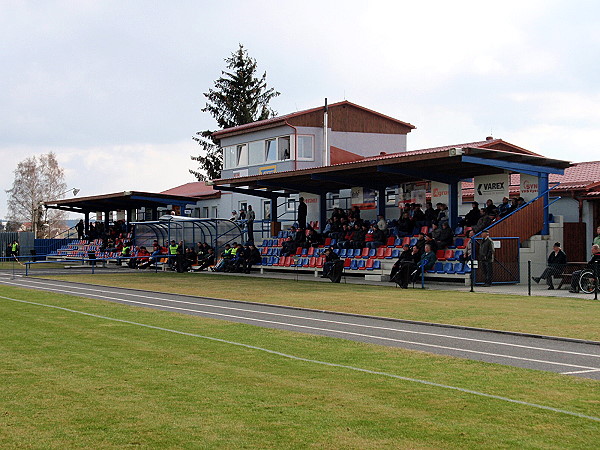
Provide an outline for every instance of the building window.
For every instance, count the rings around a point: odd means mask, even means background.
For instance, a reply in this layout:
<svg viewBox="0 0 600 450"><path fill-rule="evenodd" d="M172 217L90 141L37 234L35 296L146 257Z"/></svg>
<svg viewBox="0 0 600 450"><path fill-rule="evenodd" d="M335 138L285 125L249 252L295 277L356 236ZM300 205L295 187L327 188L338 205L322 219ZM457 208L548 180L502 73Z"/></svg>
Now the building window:
<svg viewBox="0 0 600 450"><path fill-rule="evenodd" d="M236 166L238 167L243 166L247 166L248 164L248 149L246 144L236 145Z"/></svg>
<svg viewBox="0 0 600 450"><path fill-rule="evenodd" d="M386 190L386 205L395 205L396 203L396 190L394 189L392 190Z"/></svg>
<svg viewBox="0 0 600 450"><path fill-rule="evenodd" d="M307 135L299 135L298 139L297 160L314 160L314 144L313 146L314 141L313 136Z"/></svg>
<svg viewBox="0 0 600 450"><path fill-rule="evenodd" d="M284 160L289 160L290 158L290 139L289 135L284 137L279 137L278 140L278 159L283 161Z"/></svg>
<svg viewBox="0 0 600 450"><path fill-rule="evenodd" d="M227 169L232 167L232 163L231 152L230 154L231 147L223 147L223 167Z"/></svg>
<svg viewBox="0 0 600 450"><path fill-rule="evenodd" d="M264 141L256 141L248 143L248 164L251 165L262 164L264 161L264 152L265 146Z"/></svg>
<svg viewBox="0 0 600 450"><path fill-rule="evenodd" d="M276 161L277 159L277 154L276 139L270 139L265 141L265 161Z"/></svg>
<svg viewBox="0 0 600 450"><path fill-rule="evenodd" d="M209 218L209 208L207 207L202 207L202 218Z"/></svg>
<svg viewBox="0 0 600 450"><path fill-rule="evenodd" d="M291 212L295 211L296 209L296 200L291 198L288 198L286 202L286 211Z"/></svg>

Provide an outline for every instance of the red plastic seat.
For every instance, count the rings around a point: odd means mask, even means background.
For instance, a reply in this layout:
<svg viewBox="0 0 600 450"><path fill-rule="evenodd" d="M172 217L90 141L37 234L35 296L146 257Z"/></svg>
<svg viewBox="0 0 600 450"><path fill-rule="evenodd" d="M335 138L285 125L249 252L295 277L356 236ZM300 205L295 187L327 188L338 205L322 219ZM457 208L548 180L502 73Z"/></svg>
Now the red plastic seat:
<svg viewBox="0 0 600 450"><path fill-rule="evenodd" d="M364 267L359 267L360 270L364 270L367 269L371 270L373 268L374 260L375 259L369 259L368 261L367 259L366 266Z"/></svg>
<svg viewBox="0 0 600 450"><path fill-rule="evenodd" d="M438 250L436 253L436 257L438 261L444 261L446 260L445 255L445 250L441 249L443 250Z"/></svg>
<svg viewBox="0 0 600 450"><path fill-rule="evenodd" d="M346 258L344 261L344 268L350 268L352 260L352 258Z"/></svg>
<svg viewBox="0 0 600 450"><path fill-rule="evenodd" d="M316 266L317 268L321 268L323 267L325 258L323 257L318 257L317 259Z"/></svg>
<svg viewBox="0 0 600 450"><path fill-rule="evenodd" d="M393 250L392 248L387 248L386 250L385 248L384 254L382 258L391 258Z"/></svg>
<svg viewBox="0 0 600 450"><path fill-rule="evenodd" d="M395 244L395 238L394 236L389 236L385 245L388 246L393 247Z"/></svg>
<svg viewBox="0 0 600 450"><path fill-rule="evenodd" d="M309 260L308 268L309 267L313 268L316 267L316 262L317 258L315 257L311 257Z"/></svg>
<svg viewBox="0 0 600 450"><path fill-rule="evenodd" d="M385 253L388 248L384 247L379 247L377 250L376 255L372 258L375 258L380 259L385 258ZM390 251L393 249L389 248Z"/></svg>
<svg viewBox="0 0 600 450"><path fill-rule="evenodd" d="M369 253L370 249L366 247L362 249L362 252L360 256L361 258L365 258L365 259L369 257Z"/></svg>

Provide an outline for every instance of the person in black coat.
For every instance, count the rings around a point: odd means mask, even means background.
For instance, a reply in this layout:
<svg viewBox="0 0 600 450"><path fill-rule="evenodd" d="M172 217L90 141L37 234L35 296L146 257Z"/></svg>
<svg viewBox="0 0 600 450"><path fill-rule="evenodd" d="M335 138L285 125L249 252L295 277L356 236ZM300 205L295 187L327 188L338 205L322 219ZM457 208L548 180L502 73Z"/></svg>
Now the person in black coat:
<svg viewBox="0 0 600 450"><path fill-rule="evenodd" d="M339 257L333 250L332 248L327 248L324 254L325 258L325 262L323 266L323 273L321 278L329 278L334 283L340 283L341 277L343 270L343 261Z"/></svg>
<svg viewBox="0 0 600 450"><path fill-rule="evenodd" d="M298 206L297 213L298 228L303 229L307 228L306 227L307 213L307 206L305 202L303 197L300 197Z"/></svg>
<svg viewBox="0 0 600 450"><path fill-rule="evenodd" d="M549 254L548 259L548 267L544 271L540 277L531 277L537 284L542 279L546 280L549 291L554 289L552 277L558 275L562 272L564 268L567 263L567 259L566 255L560 246L560 242L556 242L553 247L553 251Z"/></svg>

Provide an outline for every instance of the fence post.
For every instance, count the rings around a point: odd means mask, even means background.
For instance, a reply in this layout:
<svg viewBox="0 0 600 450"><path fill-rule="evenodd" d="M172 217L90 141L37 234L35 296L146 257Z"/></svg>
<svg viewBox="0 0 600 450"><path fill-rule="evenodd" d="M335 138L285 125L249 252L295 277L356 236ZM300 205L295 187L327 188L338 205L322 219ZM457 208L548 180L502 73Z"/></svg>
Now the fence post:
<svg viewBox="0 0 600 450"><path fill-rule="evenodd" d="M531 296L531 276L532 278L531 271L531 260L528 260L528 272L527 276L528 284L528 295ZM550 282L552 281L550 278Z"/></svg>
<svg viewBox="0 0 600 450"><path fill-rule="evenodd" d="M600 290L600 280L597 275L600 275L600 262L596 261L596 264L594 264L594 276L596 279L596 283L594 287L594 300L598 300L598 290Z"/></svg>

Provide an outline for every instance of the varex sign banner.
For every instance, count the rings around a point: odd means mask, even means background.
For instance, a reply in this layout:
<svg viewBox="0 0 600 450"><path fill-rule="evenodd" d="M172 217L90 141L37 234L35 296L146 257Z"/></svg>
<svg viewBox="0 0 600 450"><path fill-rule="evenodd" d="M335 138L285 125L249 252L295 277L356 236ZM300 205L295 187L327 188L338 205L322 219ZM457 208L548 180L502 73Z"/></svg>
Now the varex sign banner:
<svg viewBox="0 0 600 450"><path fill-rule="evenodd" d="M474 177L474 199L483 207L488 199L491 199L496 205L501 202L503 198L509 196L509 190L510 174L497 174L495 175L487 175Z"/></svg>
<svg viewBox="0 0 600 450"><path fill-rule="evenodd" d="M520 174L520 196L524 198L526 202L531 201L539 195L539 180L537 176L530 175L526 174Z"/></svg>

